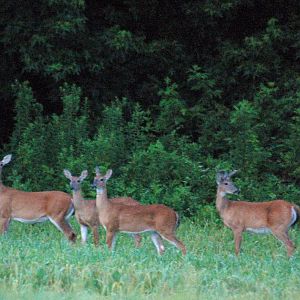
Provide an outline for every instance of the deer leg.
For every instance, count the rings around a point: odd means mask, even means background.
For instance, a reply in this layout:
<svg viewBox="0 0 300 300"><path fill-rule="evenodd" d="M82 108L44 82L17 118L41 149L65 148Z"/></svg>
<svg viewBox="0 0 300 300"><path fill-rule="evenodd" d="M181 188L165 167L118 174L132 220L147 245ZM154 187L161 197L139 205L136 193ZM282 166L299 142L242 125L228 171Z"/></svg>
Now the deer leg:
<svg viewBox="0 0 300 300"><path fill-rule="evenodd" d="M287 232L283 232L278 230L272 230L272 232L274 236L285 244L287 250L287 254L290 258L291 257L295 249L295 247L293 243L290 239Z"/></svg>
<svg viewBox="0 0 300 300"><path fill-rule="evenodd" d="M76 240L76 236L71 227L69 223L63 218L55 218L48 216L48 217L52 224L54 224L57 229L64 233L64 234L71 242L75 242Z"/></svg>
<svg viewBox="0 0 300 300"><path fill-rule="evenodd" d="M141 239L142 239L140 234L134 234L132 235L135 241L135 247L138 248L141 246Z"/></svg>
<svg viewBox="0 0 300 300"><path fill-rule="evenodd" d="M0 233L2 234L7 232L8 230L9 225L10 221L10 218L0 218Z"/></svg>
<svg viewBox="0 0 300 300"><path fill-rule="evenodd" d="M87 226L80 224L81 238L82 244L85 244L87 240L88 228Z"/></svg>
<svg viewBox="0 0 300 300"><path fill-rule="evenodd" d="M108 231L107 229L106 234L106 241L107 245L110 250L113 250L115 245L115 232L113 231Z"/></svg>
<svg viewBox="0 0 300 300"><path fill-rule="evenodd" d="M152 242L153 242L156 248L159 255L162 255L165 249L162 243L162 242L161 238L159 234L155 232L154 231L151 235Z"/></svg>
<svg viewBox="0 0 300 300"><path fill-rule="evenodd" d="M99 237L98 226L94 226L93 228L92 226L93 237L94 241L94 245L97 246L99 243Z"/></svg>
<svg viewBox="0 0 300 300"><path fill-rule="evenodd" d="M163 234L159 232L160 236L164 239L168 241L179 249L181 250L183 255L186 255L186 248L184 244L179 240L178 240L174 234L167 233L163 233Z"/></svg>
<svg viewBox="0 0 300 300"><path fill-rule="evenodd" d="M233 230L234 237L235 247L235 252L236 256L238 256L240 252L240 248L242 239L242 232L244 231L240 230Z"/></svg>

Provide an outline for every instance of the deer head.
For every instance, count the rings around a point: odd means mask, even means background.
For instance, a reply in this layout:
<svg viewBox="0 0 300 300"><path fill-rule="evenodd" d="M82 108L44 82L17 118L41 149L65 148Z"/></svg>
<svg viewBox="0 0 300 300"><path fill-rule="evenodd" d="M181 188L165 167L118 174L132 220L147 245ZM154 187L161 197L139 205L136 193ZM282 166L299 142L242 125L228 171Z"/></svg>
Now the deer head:
<svg viewBox="0 0 300 300"><path fill-rule="evenodd" d="M238 194L240 191L234 184L231 179L231 177L238 171L236 170L233 171L228 173L227 171L220 171L217 173L216 180L218 187L219 191L225 195L228 194Z"/></svg>
<svg viewBox="0 0 300 300"><path fill-rule="evenodd" d="M70 181L70 186L72 190L76 191L80 190L80 186L82 182L88 175L88 171L86 170L82 171L81 175L79 177L73 176L72 175L69 170L65 169L64 172L65 177L69 179Z"/></svg>
<svg viewBox="0 0 300 300"><path fill-rule="evenodd" d="M112 174L112 170L110 169L107 171L105 175L103 175L101 174L98 166L95 168L95 172L96 174L94 178L93 185L95 188L99 188L101 189L105 188L106 184L107 180L108 181Z"/></svg>

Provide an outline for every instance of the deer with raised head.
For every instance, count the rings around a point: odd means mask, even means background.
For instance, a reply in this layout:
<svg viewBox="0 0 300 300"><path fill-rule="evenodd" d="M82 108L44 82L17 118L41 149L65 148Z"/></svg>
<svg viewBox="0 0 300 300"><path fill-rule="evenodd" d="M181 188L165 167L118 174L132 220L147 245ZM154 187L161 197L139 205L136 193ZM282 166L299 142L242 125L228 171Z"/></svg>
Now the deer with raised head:
<svg viewBox="0 0 300 300"><path fill-rule="evenodd" d="M74 209L70 196L66 193L59 191L27 192L18 190L5 186L0 177L0 233L5 233L8 229L10 221L13 220L31 224L44 222L50 220L69 240L73 242L76 240L76 236L68 222L68 220L73 213ZM11 161L11 155L6 155L0 163L0 176L2 173L2 168Z"/></svg>
<svg viewBox="0 0 300 300"><path fill-rule="evenodd" d="M179 224L179 216L174 210L164 205L159 204L132 206L128 206L111 202L107 196L106 184L112 174L112 170L108 170L105 176L101 174L98 167L96 167L96 175L93 184L96 188L97 192L96 201L96 205L98 212L100 221L106 231L106 242L109 249L114 249L116 234L119 232L134 233L151 232L151 238L156 248L159 255L163 254L164 250L161 239L162 238L179 248L184 256L186 253L186 248L182 242L177 239L175 232Z"/></svg>
<svg viewBox="0 0 300 300"><path fill-rule="evenodd" d="M237 256L239 254L242 237L242 232L247 231L263 234L264 233L271 233L278 239L284 243L286 247L288 256L292 256L295 247L288 235L289 228L296 222L297 218L300 214L300 210L298 206L283 200L278 200L263 202L230 201L226 197L227 194L235 194L239 193L239 189L234 184L230 178L238 171L236 170L229 173L225 171L221 171L217 173L216 181L218 186L217 190L216 205L218 211L226 226L232 229L234 235L235 247L235 252Z"/></svg>
<svg viewBox="0 0 300 300"><path fill-rule="evenodd" d="M88 171L84 170L79 177L73 176L70 171L65 169L64 174L70 181L70 186L73 192L73 202L75 209L75 216L80 226L82 243L86 243L87 237L88 227L91 228L93 235L95 245L98 245L99 241L99 235L98 231L100 224L98 213L96 207L96 200L84 200L81 190L81 184L84 179L88 176ZM140 205L140 203L131 198L127 197L128 198L114 198L109 200L115 203L121 203L125 205ZM137 234L134 235L135 243L136 247L139 247L141 242L141 237Z"/></svg>

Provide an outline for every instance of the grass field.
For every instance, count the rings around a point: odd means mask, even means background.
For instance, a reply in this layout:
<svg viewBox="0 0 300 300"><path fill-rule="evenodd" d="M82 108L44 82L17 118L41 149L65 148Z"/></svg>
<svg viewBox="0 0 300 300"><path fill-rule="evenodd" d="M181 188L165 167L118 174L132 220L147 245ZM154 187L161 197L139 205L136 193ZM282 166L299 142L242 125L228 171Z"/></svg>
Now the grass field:
<svg viewBox="0 0 300 300"><path fill-rule="evenodd" d="M145 233L141 249L135 249L132 238L122 234L118 235L116 251L111 254L104 245L104 231L100 229L101 239L101 248L94 248L90 234L88 245L82 246L79 242L74 246L70 245L56 229L49 223L34 225L26 225L12 221L8 235L0 237L1 254L0 259L0 299L93 299L97 298L114 299L199 299L283 299L300 298L300 251L297 250L291 260L287 258L284 246L271 236L256 235L248 233L244 234L241 256L236 258L233 251L233 243L231 231L218 222L196 223L186 219L179 228L178 235L187 247L188 253L185 258L172 246L165 242L166 251L164 256L158 257L149 236ZM296 228L291 231L291 238L300 246L300 229ZM72 220L73 227L80 233L76 221Z"/></svg>

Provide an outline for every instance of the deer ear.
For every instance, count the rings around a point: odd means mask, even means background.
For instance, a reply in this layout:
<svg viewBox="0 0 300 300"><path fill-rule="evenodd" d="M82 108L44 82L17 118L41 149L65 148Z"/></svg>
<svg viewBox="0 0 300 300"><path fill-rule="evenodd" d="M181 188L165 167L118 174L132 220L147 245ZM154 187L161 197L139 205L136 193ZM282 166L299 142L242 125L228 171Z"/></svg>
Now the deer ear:
<svg viewBox="0 0 300 300"><path fill-rule="evenodd" d="M3 158L2 163L3 166L7 164L11 161L12 155L10 154L8 155L7 155Z"/></svg>
<svg viewBox="0 0 300 300"><path fill-rule="evenodd" d="M111 176L112 174L112 171L113 170L109 169L106 174L105 177L107 181Z"/></svg>
<svg viewBox="0 0 300 300"><path fill-rule="evenodd" d="M80 174L79 180L82 181L88 176L88 172L89 171L85 170L83 172L82 170L81 176Z"/></svg>
<svg viewBox="0 0 300 300"><path fill-rule="evenodd" d="M66 178L69 178L67 179L71 180L72 176L69 170L65 169L63 170L65 171L63 171Z"/></svg>
<svg viewBox="0 0 300 300"><path fill-rule="evenodd" d="M99 166L96 166L95 168L95 172L97 176L100 176L101 175L100 172Z"/></svg>
<svg viewBox="0 0 300 300"><path fill-rule="evenodd" d="M218 173L217 171L216 180L216 181L218 185L223 181L227 174L227 172L223 171L219 171Z"/></svg>
<svg viewBox="0 0 300 300"><path fill-rule="evenodd" d="M234 175L238 172L238 170L234 170L228 174L228 177L230 177Z"/></svg>

